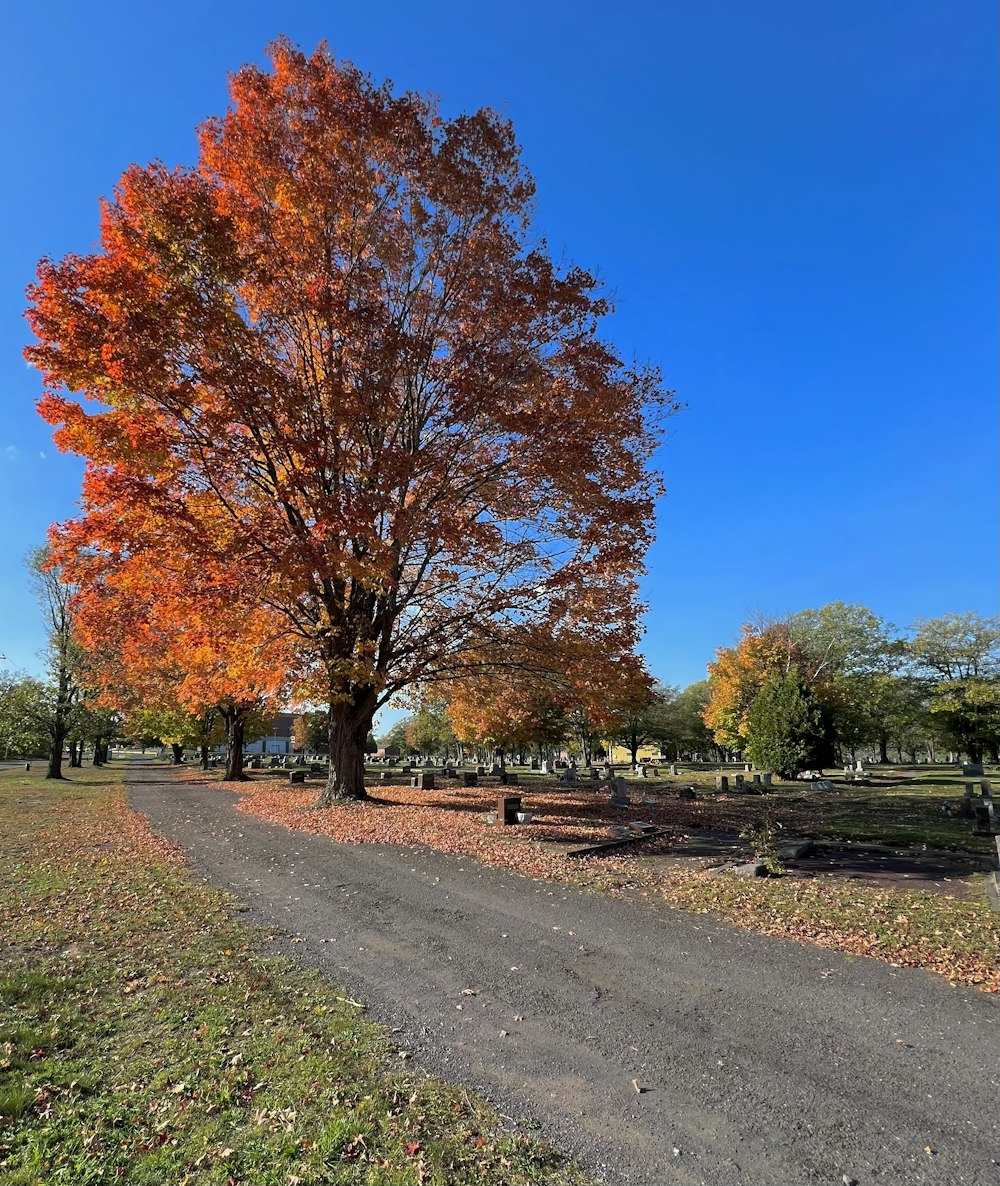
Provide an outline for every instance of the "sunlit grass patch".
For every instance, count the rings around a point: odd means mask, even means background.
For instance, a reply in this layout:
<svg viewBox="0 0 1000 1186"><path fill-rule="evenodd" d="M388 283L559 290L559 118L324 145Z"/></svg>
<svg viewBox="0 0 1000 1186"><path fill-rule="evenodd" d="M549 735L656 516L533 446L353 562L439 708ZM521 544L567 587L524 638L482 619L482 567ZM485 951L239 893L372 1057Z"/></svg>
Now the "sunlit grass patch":
<svg viewBox="0 0 1000 1186"><path fill-rule="evenodd" d="M37 1185L52 1182L161 1186L166 1182L275 1186L315 1183L577 1183L584 1178L566 1160L537 1142L506 1131L484 1102L404 1068L383 1030L367 1022L323 978L259 953L260 933L242 924L230 898L192 880L177 852L127 808L119 771L111 768L62 785L10 772L0 778L4 809L0 821L0 927L7 941L0 964L0 1182Z"/></svg>

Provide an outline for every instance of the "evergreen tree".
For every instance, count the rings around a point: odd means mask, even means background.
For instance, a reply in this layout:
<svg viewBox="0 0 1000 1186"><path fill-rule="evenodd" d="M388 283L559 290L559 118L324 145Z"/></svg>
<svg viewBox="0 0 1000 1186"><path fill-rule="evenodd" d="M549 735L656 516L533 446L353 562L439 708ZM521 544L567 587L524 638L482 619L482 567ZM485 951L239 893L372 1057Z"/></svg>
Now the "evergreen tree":
<svg viewBox="0 0 1000 1186"><path fill-rule="evenodd" d="M811 690L808 682L798 668L793 667L786 673L775 673L765 684L753 703L749 716L746 753L758 768L772 770L783 778L793 778L804 769L815 768L821 769L832 762L831 730L827 712Z"/></svg>

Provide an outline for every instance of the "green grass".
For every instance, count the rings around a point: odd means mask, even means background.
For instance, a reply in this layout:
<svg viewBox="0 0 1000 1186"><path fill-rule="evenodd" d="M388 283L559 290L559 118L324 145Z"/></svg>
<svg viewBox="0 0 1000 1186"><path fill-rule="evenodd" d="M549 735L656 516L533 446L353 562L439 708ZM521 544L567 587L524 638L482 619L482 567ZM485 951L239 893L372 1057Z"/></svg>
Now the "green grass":
<svg viewBox="0 0 1000 1186"><path fill-rule="evenodd" d="M740 879L732 877L707 878L696 876L665 881L660 890L671 904L715 915L754 930L805 940L838 950L873 956L894 964L928 968L953 980L992 992L1000 991L1000 917L989 906L982 883L973 886L965 898L954 898L926 891L877 888L831 878L805 879Z"/></svg>
<svg viewBox="0 0 1000 1186"><path fill-rule="evenodd" d="M175 853L126 810L119 772L108 768L56 785L22 772L0 775L0 929L7 940L0 961L0 1182L13 1186L187 1183L211 1186L295 1186L308 1184L582 1183L581 1174L552 1150L504 1128L483 1102L405 1068L384 1031L362 1019L358 1008L319 977L260 952L260 933L240 922L232 899L194 881Z"/></svg>
<svg viewBox="0 0 1000 1186"><path fill-rule="evenodd" d="M775 781L773 793L751 797L723 797L715 791L715 771L691 771L682 769L673 783L695 786L704 806L726 803L722 828L736 819L753 820L765 813L788 830L819 839L845 840L902 847L940 848L989 855L996 854L992 838L973 835L973 821L944 813L941 805L963 797L965 781L952 768L919 767L871 770L869 787L838 783L833 791L811 791L807 784ZM630 781L630 790L642 788L655 792L662 779ZM994 785L1000 795L1000 785L994 777ZM731 787L734 775L728 772Z"/></svg>

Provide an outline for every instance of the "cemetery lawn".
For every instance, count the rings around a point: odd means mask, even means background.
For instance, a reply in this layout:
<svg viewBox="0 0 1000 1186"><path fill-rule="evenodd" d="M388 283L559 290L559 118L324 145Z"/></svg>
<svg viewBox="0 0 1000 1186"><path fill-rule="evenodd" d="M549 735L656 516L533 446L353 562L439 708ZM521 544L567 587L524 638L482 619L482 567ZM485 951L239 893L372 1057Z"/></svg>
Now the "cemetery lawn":
<svg viewBox="0 0 1000 1186"><path fill-rule="evenodd" d="M14 771L0 772L0 929L6 941L0 956L0 1180L8 1186L54 1183L255 1186L305 1186L309 1183L583 1183L584 1177L562 1158L536 1142L503 1132L498 1118L482 1101L409 1070L382 1031L362 1018L363 1008L313 973L260 953L262 933L242 923L233 899L194 880L179 853L128 807L120 768L87 769L60 783Z"/></svg>
<svg viewBox="0 0 1000 1186"><path fill-rule="evenodd" d="M937 892L829 876L742 879L729 874L712 876L697 862L672 859L672 850L687 837L712 829L736 834L749 823L768 819L781 823L786 835L836 842L843 840L909 848L916 858L928 850L949 849L986 857L995 849L990 837L972 837L970 821L942 814L940 804L962 794L962 784L951 771L913 778L902 771L873 776L871 787L839 786L832 792L813 792L798 784L784 784L774 794L755 796L714 793L714 775L683 773L676 779L630 781L633 808L624 814L608 808L607 793L524 776L516 789L535 818L528 827L489 827L482 814L494 805L499 787L416 789L405 786L375 786L367 802L314 810L318 783L303 789L260 775L248 783L216 784L241 795L241 809L263 819L348 842L422 845L525 875L568 882L608 892L658 898L683 909L716 915L736 925L907 966L919 966L988 992L1000 991L1000 915L990 908L984 873L955 882L954 892ZM609 839L609 829L627 818L648 821L664 831L663 837L596 857L569 859L568 850ZM698 799L677 799L676 786L697 785ZM192 771L183 777L205 779Z"/></svg>

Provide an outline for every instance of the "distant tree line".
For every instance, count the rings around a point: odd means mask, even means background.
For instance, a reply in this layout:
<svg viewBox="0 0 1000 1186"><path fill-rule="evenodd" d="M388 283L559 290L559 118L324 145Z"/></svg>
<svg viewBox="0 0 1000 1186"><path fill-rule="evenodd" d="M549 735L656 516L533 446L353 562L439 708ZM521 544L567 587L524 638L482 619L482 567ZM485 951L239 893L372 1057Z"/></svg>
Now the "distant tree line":
<svg viewBox="0 0 1000 1186"><path fill-rule="evenodd" d="M965 613L918 620L902 632L863 606L835 602L814 610L805 610L782 619L745 624L738 645L720 649L709 667L710 696L704 716L717 744L727 751L747 756L759 767L787 775L868 754L880 762L917 760L919 753L936 762L944 752L966 755L971 761L1000 760L1000 619Z"/></svg>

